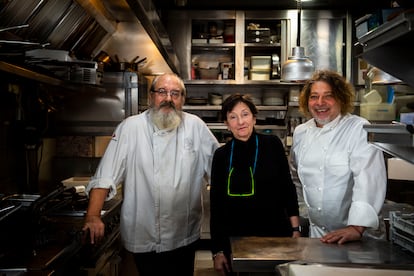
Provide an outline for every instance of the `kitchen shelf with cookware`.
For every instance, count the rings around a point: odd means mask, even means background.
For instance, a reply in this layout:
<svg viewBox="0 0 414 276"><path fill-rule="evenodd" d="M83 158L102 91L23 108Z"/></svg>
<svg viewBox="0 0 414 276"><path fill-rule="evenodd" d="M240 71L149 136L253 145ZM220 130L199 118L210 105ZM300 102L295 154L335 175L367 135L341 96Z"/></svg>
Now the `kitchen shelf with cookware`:
<svg viewBox="0 0 414 276"><path fill-rule="evenodd" d="M267 17L262 15L240 11L236 11L232 18L222 18L192 19L191 24L191 72L190 81L206 82L226 80L235 80L232 83L242 84L251 81L270 81L280 80L280 68L281 64L286 58L286 49L291 44L287 41L288 25L289 19L284 18L276 19L278 15L272 14Z"/></svg>
<svg viewBox="0 0 414 276"><path fill-rule="evenodd" d="M295 101L288 100L290 89L296 90L300 83L284 82L280 80L281 74L281 65L287 58L287 52L291 44L290 19L291 15L286 11L219 11L214 13L202 12L195 14L187 13L188 23L187 40L190 45L190 53L182 55L185 59L184 64L191 68L184 70L183 76L187 91L186 103L183 109L201 117L214 132L225 132L227 129L220 114L222 102L230 95L236 93L249 94L259 110L256 122L256 130L266 134L275 134L285 141L287 126L286 120L290 107L296 107Z"/></svg>
<svg viewBox="0 0 414 276"><path fill-rule="evenodd" d="M363 48L363 58L373 65L401 80L413 87L414 81L412 70L412 60L413 56L412 52L409 48L414 38L414 14L409 11L400 14L391 20L386 22L374 29L360 35L358 39ZM409 124L374 124L370 126L364 126L369 134L369 138L371 143L387 153L398 157L413 164L414 164L414 154L412 138L414 132L412 128L414 123Z"/></svg>
<svg viewBox="0 0 414 276"><path fill-rule="evenodd" d="M411 45L414 38L414 14L411 9L404 12L402 12L391 19L372 29L357 33L358 41L363 47L362 57L374 66L396 78L404 82L409 86L414 89L414 81L412 67L413 53L411 49ZM412 97L411 100L402 108L397 111L397 119L400 122L395 122L388 124L379 123L363 126L368 134L368 141L374 146L393 157L388 159L387 170L389 179L394 180L392 183L407 183L400 180L407 181L411 184L413 177L412 170L414 163L414 145L413 141L414 127L412 108ZM409 252L414 253L414 242L413 238L414 230L413 212L397 211L399 212L390 212L389 217L390 223L389 238L391 242L398 245ZM356 20L356 25L357 31L363 29L368 24L365 19ZM402 112L403 109L412 111L406 113ZM404 194L409 194L409 190L404 190Z"/></svg>

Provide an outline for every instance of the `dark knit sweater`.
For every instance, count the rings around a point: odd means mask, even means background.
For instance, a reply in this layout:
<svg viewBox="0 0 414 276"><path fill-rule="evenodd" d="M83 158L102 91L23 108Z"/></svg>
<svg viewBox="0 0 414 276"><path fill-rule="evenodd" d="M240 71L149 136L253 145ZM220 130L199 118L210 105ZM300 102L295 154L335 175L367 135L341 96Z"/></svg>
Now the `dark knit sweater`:
<svg viewBox="0 0 414 276"><path fill-rule="evenodd" d="M254 167L256 144L256 134L258 138L258 152L256 169L254 176L255 187L253 196L228 196L228 184L229 166L232 141L216 150L213 160L212 168L210 198L211 209L210 228L213 253L220 251L230 252L229 237L234 236L291 236L292 232L289 217L299 215L296 191L290 175L289 167L283 145L278 137L274 136L258 134L254 132L248 141L244 142L233 138L234 142L233 158L232 163L233 171L230 183L230 191L236 193L250 193L252 183L249 169Z"/></svg>

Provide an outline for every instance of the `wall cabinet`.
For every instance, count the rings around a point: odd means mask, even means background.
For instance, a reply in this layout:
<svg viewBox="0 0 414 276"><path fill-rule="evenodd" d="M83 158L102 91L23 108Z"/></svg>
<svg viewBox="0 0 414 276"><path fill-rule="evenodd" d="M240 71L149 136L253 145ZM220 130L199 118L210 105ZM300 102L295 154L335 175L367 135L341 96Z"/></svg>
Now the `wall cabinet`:
<svg viewBox="0 0 414 276"><path fill-rule="evenodd" d="M241 11L224 11L220 12L188 13L185 17L190 30L186 31L187 36L178 38L188 42L190 53L188 57L184 52L177 55L184 58L181 68L183 79L199 82L228 80L223 83L242 84L252 81L259 81L280 80L280 66L287 59L287 55L292 43L291 31L292 12L286 11L261 12Z"/></svg>
<svg viewBox="0 0 414 276"><path fill-rule="evenodd" d="M297 89L298 83L284 83L280 81L280 67L287 58L292 44L296 43L296 26L297 16L297 12L293 10L275 11L250 11L225 10L221 11L171 11L168 15L169 20L167 26L170 37L180 61L181 76L184 80L187 90L187 98L184 110L200 116L218 136L219 140L226 137L227 129L220 114L221 104L211 104L210 95L218 95L223 100L229 95L235 93L249 94L257 105L259 111L256 128L259 132L278 135L284 141L286 134L286 119L290 111L289 94L291 89Z"/></svg>

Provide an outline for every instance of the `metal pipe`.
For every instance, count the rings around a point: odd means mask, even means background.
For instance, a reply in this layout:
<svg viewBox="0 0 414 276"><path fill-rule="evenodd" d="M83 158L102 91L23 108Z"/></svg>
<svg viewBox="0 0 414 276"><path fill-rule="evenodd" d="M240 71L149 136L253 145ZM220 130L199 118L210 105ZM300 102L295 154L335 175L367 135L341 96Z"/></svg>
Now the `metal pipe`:
<svg viewBox="0 0 414 276"><path fill-rule="evenodd" d="M29 27L29 24L23 24L25 25L20 25L16 26L8 27L0 29L0 32L12 30L17 29Z"/></svg>

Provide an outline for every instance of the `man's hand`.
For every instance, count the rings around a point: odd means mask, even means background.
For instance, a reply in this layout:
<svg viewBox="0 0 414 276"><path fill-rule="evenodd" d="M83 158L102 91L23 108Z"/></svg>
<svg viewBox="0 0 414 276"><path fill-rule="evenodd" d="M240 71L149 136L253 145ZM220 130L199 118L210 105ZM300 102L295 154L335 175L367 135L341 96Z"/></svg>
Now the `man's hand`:
<svg viewBox="0 0 414 276"><path fill-rule="evenodd" d="M360 240L365 229L364 227L360 226L355 226L351 225L344 228L340 229L330 232L321 238L320 240L325 243L335 243L342 244L347 242L352 241Z"/></svg>
<svg viewBox="0 0 414 276"><path fill-rule="evenodd" d="M104 234L105 226L100 217L100 216L91 215L87 215L85 218L85 222L84 226L82 230L84 231L85 235L89 234L91 244L94 244L99 242L104 236Z"/></svg>
<svg viewBox="0 0 414 276"><path fill-rule="evenodd" d="M228 261L224 253L220 252L214 258L214 267L218 275L222 275L223 276L227 275L227 273L231 271L231 269Z"/></svg>

